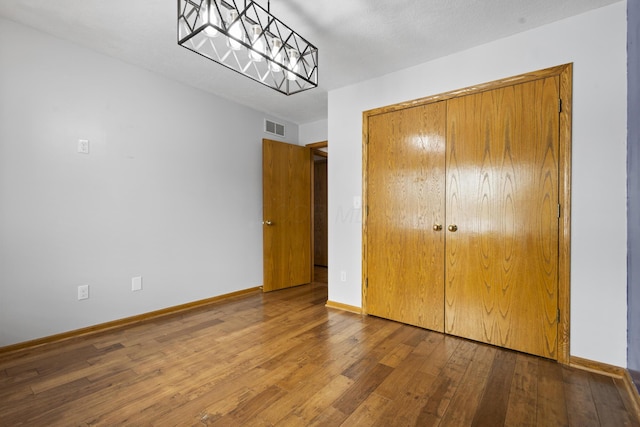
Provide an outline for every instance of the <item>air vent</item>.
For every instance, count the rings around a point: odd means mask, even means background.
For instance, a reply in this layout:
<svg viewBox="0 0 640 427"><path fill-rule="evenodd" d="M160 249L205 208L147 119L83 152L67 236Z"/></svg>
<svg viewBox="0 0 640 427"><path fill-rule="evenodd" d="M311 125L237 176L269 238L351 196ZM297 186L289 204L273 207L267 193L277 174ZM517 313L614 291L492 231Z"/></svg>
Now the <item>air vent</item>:
<svg viewBox="0 0 640 427"><path fill-rule="evenodd" d="M279 136L284 137L285 135L285 125L266 119L265 120L265 132L268 133Z"/></svg>

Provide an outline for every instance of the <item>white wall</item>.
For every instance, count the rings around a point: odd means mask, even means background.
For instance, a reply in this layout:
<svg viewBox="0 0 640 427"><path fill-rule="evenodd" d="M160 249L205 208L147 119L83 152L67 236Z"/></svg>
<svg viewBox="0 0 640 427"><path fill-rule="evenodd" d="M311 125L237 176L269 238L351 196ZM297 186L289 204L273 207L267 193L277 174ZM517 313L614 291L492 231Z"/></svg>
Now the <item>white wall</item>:
<svg viewBox="0 0 640 427"><path fill-rule="evenodd" d="M299 141L300 145L304 145L317 142L326 141L328 138L328 121L326 120L322 120L310 123L304 124L299 125Z"/></svg>
<svg viewBox="0 0 640 427"><path fill-rule="evenodd" d="M0 241L0 346L15 343L252 287L262 284L262 244L261 145L264 114L213 96L5 20L0 20ZM76 288L82 284L90 284L90 299L78 302ZM76 153L77 139L90 139L90 155ZM132 276L143 275L143 292L130 292ZM298 125L286 122L292 136L287 142L297 143ZM221 68L212 65L212 72L228 72Z"/></svg>
<svg viewBox="0 0 640 427"><path fill-rule="evenodd" d="M361 306L361 210L353 208L353 197L362 194L362 111L570 62L574 62L574 82L572 215L571 306L571 355L625 367L626 361L626 5L624 1L619 3L379 78L329 92L329 134L332 160L329 164L329 266L329 300L355 306ZM340 282L340 271L346 271L347 282Z"/></svg>

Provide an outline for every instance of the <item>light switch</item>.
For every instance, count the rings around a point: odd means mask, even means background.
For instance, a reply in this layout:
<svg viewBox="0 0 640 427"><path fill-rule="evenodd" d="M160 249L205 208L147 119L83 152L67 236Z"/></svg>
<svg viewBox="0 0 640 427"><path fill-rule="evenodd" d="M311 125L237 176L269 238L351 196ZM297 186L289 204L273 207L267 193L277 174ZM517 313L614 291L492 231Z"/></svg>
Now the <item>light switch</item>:
<svg viewBox="0 0 640 427"><path fill-rule="evenodd" d="M354 196L353 199L353 208L356 209L360 209L362 206L362 197L360 196Z"/></svg>

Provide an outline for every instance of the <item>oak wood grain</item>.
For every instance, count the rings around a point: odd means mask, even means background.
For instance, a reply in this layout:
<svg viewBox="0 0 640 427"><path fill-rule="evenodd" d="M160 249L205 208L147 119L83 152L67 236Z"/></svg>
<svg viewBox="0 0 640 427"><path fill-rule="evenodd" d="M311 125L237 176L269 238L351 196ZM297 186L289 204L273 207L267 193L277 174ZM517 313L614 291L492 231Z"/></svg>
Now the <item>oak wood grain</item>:
<svg viewBox="0 0 640 427"><path fill-rule="evenodd" d="M569 364L570 356L570 288L571 240L571 193L572 125L573 97L572 93L573 71L573 64L567 64L561 68L558 75L560 83L560 96L562 108L560 114L559 143L560 141L559 162L560 167L559 174L559 195L561 206L559 229L559 252L558 269L559 273L558 286L558 307L560 315L558 326L558 361L565 364Z"/></svg>
<svg viewBox="0 0 640 427"><path fill-rule="evenodd" d="M435 225L444 223L445 165L445 103L436 103L392 112L369 118L367 173L367 268L366 307L367 313L442 332L444 325L444 231L434 229Z"/></svg>
<svg viewBox="0 0 640 427"><path fill-rule="evenodd" d="M263 257L264 261L263 274L263 290L267 292L308 283L312 281L312 198L312 156L310 148L264 139L263 144Z"/></svg>
<svg viewBox="0 0 640 427"><path fill-rule="evenodd" d="M571 73L566 73L567 69L571 68L573 64L564 64L509 77L466 87L439 94L424 97L391 105L381 107L365 111L362 115L370 116L404 109L436 102L444 101L471 94L475 94L514 85L541 79L551 76L565 75L565 83L569 85L568 89L570 93L571 79ZM568 124L570 124L570 114L568 118Z"/></svg>
<svg viewBox="0 0 640 427"><path fill-rule="evenodd" d="M448 232L446 239L446 332L468 338L550 358L557 358L558 268L558 154L559 93L557 76L449 100L447 104L447 223L458 227L457 232Z"/></svg>
<svg viewBox="0 0 640 427"><path fill-rule="evenodd" d="M557 267L558 273L557 296L557 350L555 358L562 363L568 364L570 360L570 278L571 204L571 154L572 102L572 63L562 65L494 81L444 93L363 112L363 198L364 206L368 206L369 188L369 175L368 171L370 130L369 122L374 117L433 103L450 100L468 95L478 94L519 84L553 78L559 81L558 105L559 111L558 196L559 209L558 240L558 256ZM363 209L363 264L362 309L364 313L368 312L367 304L368 300L367 296L369 242L367 238L369 234L366 209Z"/></svg>

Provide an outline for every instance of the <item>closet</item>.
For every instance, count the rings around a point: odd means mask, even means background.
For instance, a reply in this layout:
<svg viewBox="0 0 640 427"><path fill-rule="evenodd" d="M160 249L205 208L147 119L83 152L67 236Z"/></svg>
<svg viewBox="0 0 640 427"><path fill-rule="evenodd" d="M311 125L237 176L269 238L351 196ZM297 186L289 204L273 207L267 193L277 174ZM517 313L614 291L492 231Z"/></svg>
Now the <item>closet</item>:
<svg viewBox="0 0 640 427"><path fill-rule="evenodd" d="M554 359L568 352L568 321L559 323L568 293L567 241L568 237L568 154L567 116L563 116L561 103L566 91L566 73L570 76L570 66L564 66L423 100L365 112L364 180L365 184L363 305L366 313L474 340Z"/></svg>

